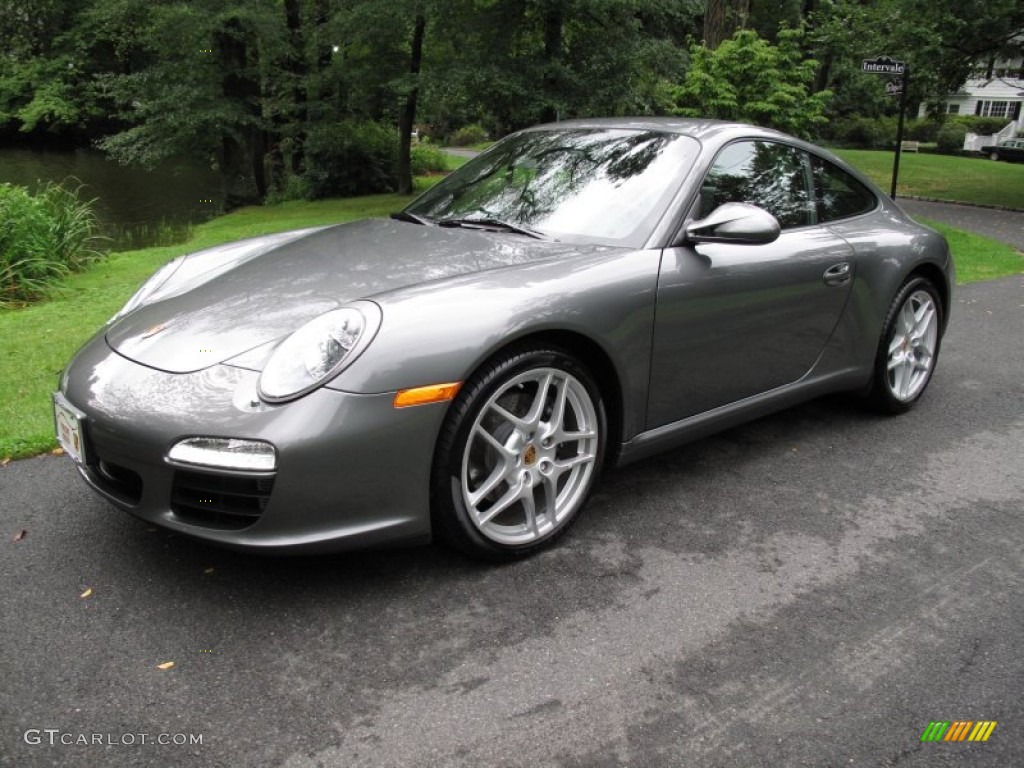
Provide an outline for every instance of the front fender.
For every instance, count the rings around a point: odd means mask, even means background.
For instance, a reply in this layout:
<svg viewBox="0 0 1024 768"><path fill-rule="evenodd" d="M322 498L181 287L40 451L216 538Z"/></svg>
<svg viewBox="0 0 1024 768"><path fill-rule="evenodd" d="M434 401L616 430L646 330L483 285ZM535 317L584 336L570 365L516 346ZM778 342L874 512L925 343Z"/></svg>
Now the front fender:
<svg viewBox="0 0 1024 768"><path fill-rule="evenodd" d="M509 343L532 334L555 331L575 333L590 339L603 350L616 370L623 397L624 431L627 437L642 423L646 405L657 280L661 252L657 250L631 251L610 248L601 252L498 269L373 296L383 311L383 323L373 343L361 357L326 386L342 391L368 394L467 379L479 365Z"/></svg>

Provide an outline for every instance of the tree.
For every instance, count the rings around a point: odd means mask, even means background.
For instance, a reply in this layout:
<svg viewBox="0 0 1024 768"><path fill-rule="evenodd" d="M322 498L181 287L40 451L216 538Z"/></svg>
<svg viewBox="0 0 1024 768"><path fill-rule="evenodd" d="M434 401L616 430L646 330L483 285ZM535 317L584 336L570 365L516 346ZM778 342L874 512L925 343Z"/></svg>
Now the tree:
<svg viewBox="0 0 1024 768"><path fill-rule="evenodd" d="M588 116L664 113L669 107L667 85L678 81L685 71L686 51L683 44L687 37L699 33L703 9L702 0L464 0L451 3L431 28L430 43L424 54L422 104L424 119L442 136L461 124L480 121L496 136L542 121Z"/></svg>
<svg viewBox="0 0 1024 768"><path fill-rule="evenodd" d="M745 27L755 30L760 37L772 43L776 42L778 32L780 27L797 28L809 22L809 17L813 10L817 0L749 0L749 13Z"/></svg>
<svg viewBox="0 0 1024 768"><path fill-rule="evenodd" d="M411 42L409 73L413 81L405 98L405 103L400 115L399 123L398 190L399 194L413 194L413 183L411 167L411 137L416 115L419 85L416 81L420 73L426 24L426 19L423 4L418 3L416 8Z"/></svg>
<svg viewBox="0 0 1024 768"><path fill-rule="evenodd" d="M750 30L741 30L713 50L702 44L690 48L690 67L682 84L675 89L676 115L734 120L769 126L797 135L808 136L816 125L824 122L823 113L831 94L826 91L812 94L810 90L817 68L817 61L805 58L800 46L803 36L799 29L779 31L777 45L772 45Z"/></svg>
<svg viewBox="0 0 1024 768"><path fill-rule="evenodd" d="M884 54L907 61L910 67L909 100L911 104L943 96L958 89L976 67L990 57L999 56L1012 57L1024 54L1024 5L1017 0L843 0L823 0L811 16L814 30L810 37L815 55L823 64L818 86L832 89L838 95L833 105L836 114L877 114L894 111L897 105L884 97L878 76L860 74L860 60Z"/></svg>
<svg viewBox="0 0 1024 768"><path fill-rule="evenodd" d="M52 142L54 137L81 134L89 122L103 114L96 107L91 87L92 64L84 52L85 45L81 31L85 8L71 0L0 0L0 129L14 129L26 134L46 135Z"/></svg>
<svg viewBox="0 0 1024 768"><path fill-rule="evenodd" d="M714 50L724 41L730 38L739 29L746 27L750 13L750 0L706 0L703 31L704 44L709 50Z"/></svg>

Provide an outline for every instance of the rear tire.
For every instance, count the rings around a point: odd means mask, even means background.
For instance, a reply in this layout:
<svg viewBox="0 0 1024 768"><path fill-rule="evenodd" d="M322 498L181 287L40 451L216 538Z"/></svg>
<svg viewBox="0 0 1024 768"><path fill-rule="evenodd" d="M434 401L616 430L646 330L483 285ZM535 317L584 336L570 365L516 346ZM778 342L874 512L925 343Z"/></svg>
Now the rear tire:
<svg viewBox="0 0 1024 768"><path fill-rule="evenodd" d="M473 556L490 560L509 560L523 557L552 544L574 522L598 478L604 456L607 420L599 389L582 362L564 350L549 345L526 345L509 349L488 361L468 380L453 403L442 428L434 458L432 490L433 526L439 540Z"/></svg>
<svg viewBox="0 0 1024 768"><path fill-rule="evenodd" d="M884 413L902 413L913 407L923 394L929 383L937 363L943 327L942 304L937 290L931 281L922 277L912 277L903 285L894 298L887 313L876 355L872 383L868 399L872 406Z"/></svg>

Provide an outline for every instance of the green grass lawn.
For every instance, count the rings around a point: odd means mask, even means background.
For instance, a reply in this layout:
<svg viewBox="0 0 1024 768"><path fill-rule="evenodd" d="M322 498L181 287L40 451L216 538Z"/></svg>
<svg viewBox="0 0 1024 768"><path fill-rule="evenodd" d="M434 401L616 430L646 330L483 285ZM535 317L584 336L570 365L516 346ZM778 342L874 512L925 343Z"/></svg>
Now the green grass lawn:
<svg viewBox="0 0 1024 768"><path fill-rule="evenodd" d="M1011 275L1024 273L1024 256L1008 245L960 230L938 222L921 218L920 222L939 231L947 238L956 263L958 284L967 284Z"/></svg>
<svg viewBox="0 0 1024 768"><path fill-rule="evenodd" d="M385 215L404 206L410 199L396 195L379 195L359 198L287 203L271 206L244 208L196 227L191 240L184 244L114 254L88 271L71 276L58 286L50 300L19 310L0 310L0 460L29 456L55 447L49 394L57 387L59 372L82 343L119 310L140 284L162 264L178 255L206 247L261 234ZM1006 245L928 221L948 237L957 261L959 282L966 283L1024 271L1024 259ZM431 180L417 180L421 189Z"/></svg>
<svg viewBox="0 0 1024 768"><path fill-rule="evenodd" d="M470 158L462 156L445 153L445 160L448 171L452 171L464 165Z"/></svg>
<svg viewBox="0 0 1024 768"><path fill-rule="evenodd" d="M978 158L902 152L896 197L909 195L980 204L1004 206L1024 210L1024 164L1007 163ZM890 190L893 152L844 149L835 149L834 152L868 176L886 192Z"/></svg>

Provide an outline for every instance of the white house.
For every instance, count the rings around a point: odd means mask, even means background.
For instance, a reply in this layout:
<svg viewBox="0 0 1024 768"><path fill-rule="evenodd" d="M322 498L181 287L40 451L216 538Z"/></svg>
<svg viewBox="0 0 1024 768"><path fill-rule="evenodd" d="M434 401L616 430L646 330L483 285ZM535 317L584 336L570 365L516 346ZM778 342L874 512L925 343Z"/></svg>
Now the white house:
<svg viewBox="0 0 1024 768"><path fill-rule="evenodd" d="M1024 101L1024 58L1019 57L1015 59L1001 60L977 68L963 86L956 92L947 96L945 100L947 114L973 115L1009 119L1012 123L994 137L969 134L964 148L976 150L982 145L1018 135L1024 135L1024 113L1021 106ZM925 116L925 105L922 105L919 116Z"/></svg>

